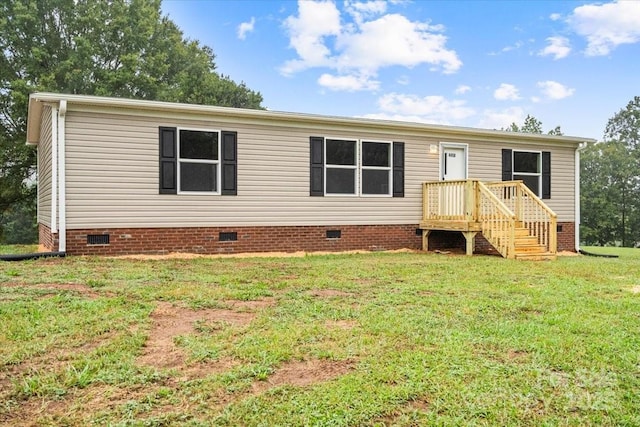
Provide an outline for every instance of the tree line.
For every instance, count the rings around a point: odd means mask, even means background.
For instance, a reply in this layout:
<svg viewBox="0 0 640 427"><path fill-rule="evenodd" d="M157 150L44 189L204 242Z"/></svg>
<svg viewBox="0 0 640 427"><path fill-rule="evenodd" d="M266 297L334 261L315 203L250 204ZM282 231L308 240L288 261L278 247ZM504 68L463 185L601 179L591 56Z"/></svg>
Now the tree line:
<svg viewBox="0 0 640 427"><path fill-rule="evenodd" d="M37 241L36 200L36 150L25 145L27 112L29 94L36 91L108 96L262 109L262 94L217 72L213 50L195 40L186 39L175 23L161 13L161 0L13 0L0 3L0 243L29 243ZM640 245L640 97L636 96L608 121L602 141L585 147L581 156L581 236L585 244L635 246ZM522 126L513 123L506 131L543 133L541 121L529 115ZM562 135L558 125L547 134Z"/></svg>

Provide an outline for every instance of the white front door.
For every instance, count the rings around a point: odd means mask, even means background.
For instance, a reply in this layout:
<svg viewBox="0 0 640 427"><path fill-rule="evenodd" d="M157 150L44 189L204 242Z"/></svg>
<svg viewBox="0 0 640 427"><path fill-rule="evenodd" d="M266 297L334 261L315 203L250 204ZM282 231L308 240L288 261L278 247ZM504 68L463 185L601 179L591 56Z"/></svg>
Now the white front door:
<svg viewBox="0 0 640 427"><path fill-rule="evenodd" d="M452 145L442 144L441 157L441 179L446 181L463 180L467 180L467 149L466 145ZM440 192L440 215L453 219L464 215L464 185L457 184L452 186L444 186Z"/></svg>
<svg viewBox="0 0 640 427"><path fill-rule="evenodd" d="M463 180L467 179L467 171L466 146L443 146L442 153L442 162L441 166L442 176L442 180Z"/></svg>

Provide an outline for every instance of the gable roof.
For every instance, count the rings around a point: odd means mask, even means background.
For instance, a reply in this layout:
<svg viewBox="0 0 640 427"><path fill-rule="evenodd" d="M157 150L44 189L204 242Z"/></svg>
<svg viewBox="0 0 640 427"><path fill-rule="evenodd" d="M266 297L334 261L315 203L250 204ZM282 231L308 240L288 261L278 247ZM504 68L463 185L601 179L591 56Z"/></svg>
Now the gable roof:
<svg viewBox="0 0 640 427"><path fill-rule="evenodd" d="M141 111L189 114L196 114L202 116L213 116L238 120L275 121L300 126L305 124L314 125L337 125L366 127L375 130L421 133L440 138L454 138L504 140L511 141L545 143L555 145L577 145L584 142L595 142L595 139L578 137L509 132L505 131L409 122L361 118L357 118L274 111L167 102L134 99L38 92L30 94L27 128L27 144L38 144L40 136L40 125L43 106L47 104L56 104L65 99L71 109L75 106L114 108L123 108Z"/></svg>

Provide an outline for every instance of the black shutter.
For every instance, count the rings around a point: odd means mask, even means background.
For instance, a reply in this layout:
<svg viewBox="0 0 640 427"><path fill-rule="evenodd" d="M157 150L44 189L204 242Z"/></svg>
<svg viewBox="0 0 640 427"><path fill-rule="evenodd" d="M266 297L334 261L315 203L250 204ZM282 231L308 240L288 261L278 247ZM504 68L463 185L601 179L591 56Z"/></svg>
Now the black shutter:
<svg viewBox="0 0 640 427"><path fill-rule="evenodd" d="M176 145L177 129L174 127L159 127L159 194L177 194L177 149Z"/></svg>
<svg viewBox="0 0 640 427"><path fill-rule="evenodd" d="M237 195L237 132L222 131L222 157L221 161L222 175L221 195Z"/></svg>
<svg viewBox="0 0 640 427"><path fill-rule="evenodd" d="M551 199L551 153L543 150L542 155L542 199Z"/></svg>
<svg viewBox="0 0 640 427"><path fill-rule="evenodd" d="M511 181L513 178L512 155L512 149L502 149L502 181Z"/></svg>
<svg viewBox="0 0 640 427"><path fill-rule="evenodd" d="M324 196L324 137L310 137L310 196Z"/></svg>
<svg viewBox="0 0 640 427"><path fill-rule="evenodd" d="M404 142L393 142L393 197L404 197Z"/></svg>

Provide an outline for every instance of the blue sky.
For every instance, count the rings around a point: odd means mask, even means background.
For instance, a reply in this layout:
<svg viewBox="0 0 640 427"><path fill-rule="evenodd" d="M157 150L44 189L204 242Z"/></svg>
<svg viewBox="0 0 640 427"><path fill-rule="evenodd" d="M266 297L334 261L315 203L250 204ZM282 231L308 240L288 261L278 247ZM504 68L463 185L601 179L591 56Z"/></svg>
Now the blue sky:
<svg viewBox="0 0 640 427"><path fill-rule="evenodd" d="M506 127L513 122L521 124L528 113L542 121L545 131L560 125L565 134L601 139L608 119L640 93L640 1L595 2L587 1L264 1L203 1L165 0L161 9L182 29L186 38L198 40L214 50L218 71L262 93L265 107L271 110L400 120L495 129Z"/></svg>

